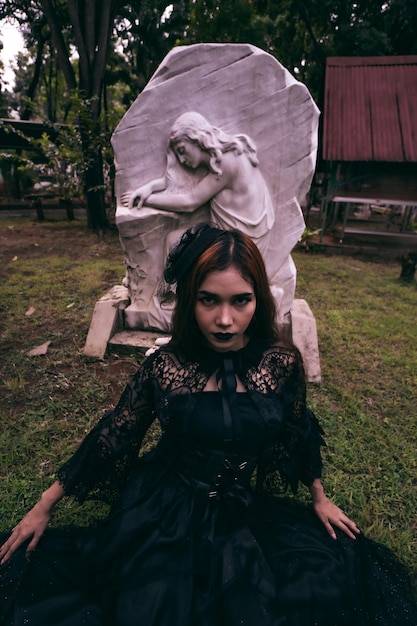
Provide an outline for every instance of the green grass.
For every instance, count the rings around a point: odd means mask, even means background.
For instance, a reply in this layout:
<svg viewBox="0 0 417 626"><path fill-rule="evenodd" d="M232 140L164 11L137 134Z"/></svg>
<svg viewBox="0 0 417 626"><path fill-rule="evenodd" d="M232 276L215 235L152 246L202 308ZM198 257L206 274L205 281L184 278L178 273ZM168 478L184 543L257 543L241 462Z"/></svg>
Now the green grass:
<svg viewBox="0 0 417 626"><path fill-rule="evenodd" d="M374 538L386 542L417 571L417 544L415 514L417 507L417 443L416 422L417 372L417 332L415 320L417 284L399 281L400 265L394 262L371 262L349 257L308 255L296 252L294 256L298 271L297 296L306 298L316 317L322 373L322 383L309 389L311 403L325 430L328 445L324 452L326 464L324 482L328 492L358 523L362 529Z"/></svg>
<svg viewBox="0 0 417 626"><path fill-rule="evenodd" d="M103 411L116 402L128 378L137 368L136 357L110 355L102 362L90 362L81 355L95 302L112 286L120 283L124 275L123 256L117 234L113 232L99 243L83 221L34 224L30 220L14 219L0 222L0 395L1 399L0 434L0 483L1 525L3 529L15 524L52 480L54 472L76 447ZM329 495L373 538L384 542L417 571L417 428L416 419L417 375L416 284L399 281L400 265L394 262L372 262L350 257L318 255L297 251L293 254L298 272L296 297L307 299L317 321L323 383L309 386L309 403L320 419L326 433L324 484ZM106 510L93 504L80 507L69 501L57 508L53 523L85 522ZM47 354L40 357L28 357L28 350L47 341L51 341ZM31 306L36 311L26 316Z"/></svg>

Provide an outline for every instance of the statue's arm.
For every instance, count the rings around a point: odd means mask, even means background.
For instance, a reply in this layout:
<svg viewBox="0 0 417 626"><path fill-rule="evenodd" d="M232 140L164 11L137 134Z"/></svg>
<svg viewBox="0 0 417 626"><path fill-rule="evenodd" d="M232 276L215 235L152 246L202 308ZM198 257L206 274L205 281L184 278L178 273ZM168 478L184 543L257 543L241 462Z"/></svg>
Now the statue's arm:
<svg viewBox="0 0 417 626"><path fill-rule="evenodd" d="M153 180L139 187L133 191L129 191L122 194L121 199L123 205L128 205L129 209L132 209L136 200L138 200L135 208L141 208L145 204L147 199L151 194L164 191L167 187L167 179L165 175L163 177Z"/></svg>
<svg viewBox="0 0 417 626"><path fill-rule="evenodd" d="M221 191L228 186L228 178L224 176L218 177L210 172L192 189L186 192L180 193L176 193L168 192L163 190L158 193L152 193L145 202L145 205L152 208L176 212L192 212L207 203Z"/></svg>

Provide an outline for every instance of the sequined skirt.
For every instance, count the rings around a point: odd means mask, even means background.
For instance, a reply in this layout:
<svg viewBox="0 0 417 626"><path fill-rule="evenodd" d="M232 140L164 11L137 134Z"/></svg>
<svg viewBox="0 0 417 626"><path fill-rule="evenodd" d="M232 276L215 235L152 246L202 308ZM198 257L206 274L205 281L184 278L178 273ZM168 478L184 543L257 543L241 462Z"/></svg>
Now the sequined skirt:
<svg viewBox="0 0 417 626"><path fill-rule="evenodd" d="M162 472L156 461L140 464L132 476L121 500L105 521L95 528L50 529L28 561L20 550L11 561L0 568L0 625L8 626L243 626L417 626L417 610L408 591L406 571L387 549L361 536L355 542L340 534L336 541L330 538L311 509L291 498L276 498L257 495L250 487L255 460L236 455L192 449L183 451L169 471Z"/></svg>

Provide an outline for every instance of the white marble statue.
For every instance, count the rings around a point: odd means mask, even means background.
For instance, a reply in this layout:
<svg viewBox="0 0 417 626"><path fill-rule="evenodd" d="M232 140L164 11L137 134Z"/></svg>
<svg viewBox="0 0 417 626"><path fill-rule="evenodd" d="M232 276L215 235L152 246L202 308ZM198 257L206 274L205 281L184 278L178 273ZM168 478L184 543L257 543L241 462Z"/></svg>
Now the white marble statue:
<svg viewBox="0 0 417 626"><path fill-rule="evenodd" d="M277 269L274 258L269 258L270 240L274 232L275 215L269 191L259 166L255 144L247 135L229 136L219 128L213 126L198 112L186 112L175 121L170 132L167 156L167 169L164 176L149 182L132 192L128 192L122 197L132 211L146 206L161 210L185 213L191 213L207 204L210 208L210 220L225 229L236 228L250 235L268 262L272 290L280 306L284 288L272 282ZM175 231L168 236L168 247L178 239L182 231ZM195 177L186 177L181 169L191 173L196 172Z"/></svg>
<svg viewBox="0 0 417 626"><path fill-rule="evenodd" d="M268 251L267 240L274 222L274 210L267 185L260 169L255 145L247 135L231 136L213 125L198 112L188 112L181 115L173 124L169 137L166 174L162 177L149 182L129 194L129 208L133 209L136 201L138 210L144 205L161 210L179 212L192 212L208 203L210 207L210 219L223 228L237 228L249 233L264 254ZM176 163L181 165L180 169L198 173L186 190L172 192L172 188L184 189L183 174L177 171Z"/></svg>
<svg viewBox="0 0 417 626"><path fill-rule="evenodd" d="M126 257L126 281L132 302L125 312L127 327L169 331L171 310L170 295L161 284L162 272L168 249L191 224L209 220L224 228L238 228L251 236L263 254L281 320L285 320L291 308L295 290L296 272L290 253L305 228L299 203L307 192L314 171L318 111L304 85L300 84L271 56L247 44L199 44L173 49L116 130L112 140L115 151L117 206L116 220ZM252 86L245 85L242 76L253 76Z"/></svg>

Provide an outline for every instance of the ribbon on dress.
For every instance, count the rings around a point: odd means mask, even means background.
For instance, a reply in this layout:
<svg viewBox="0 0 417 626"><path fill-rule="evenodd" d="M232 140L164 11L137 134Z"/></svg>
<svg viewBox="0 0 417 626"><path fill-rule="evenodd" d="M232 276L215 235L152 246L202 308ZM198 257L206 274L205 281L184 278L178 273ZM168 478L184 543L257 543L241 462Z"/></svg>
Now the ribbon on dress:
<svg viewBox="0 0 417 626"><path fill-rule="evenodd" d="M217 384L221 383L221 392L223 413L224 425L224 441L230 441L242 438L242 430L239 416L236 391L237 386L236 377L232 356L224 356L222 364L217 373L216 378Z"/></svg>

